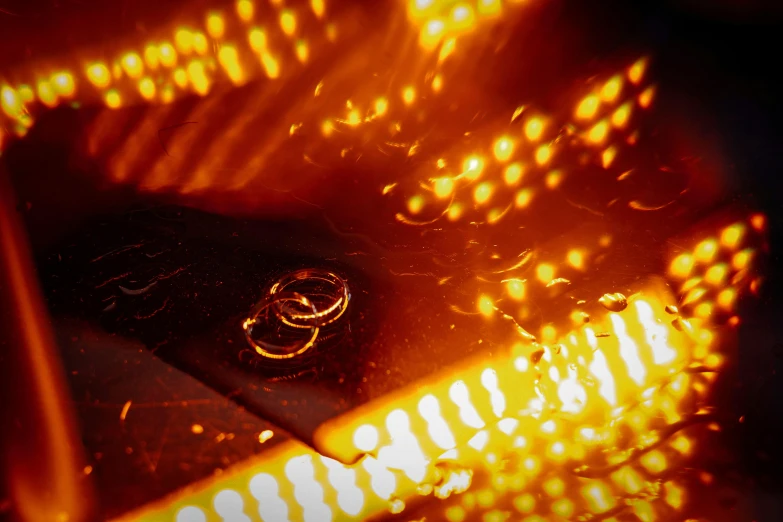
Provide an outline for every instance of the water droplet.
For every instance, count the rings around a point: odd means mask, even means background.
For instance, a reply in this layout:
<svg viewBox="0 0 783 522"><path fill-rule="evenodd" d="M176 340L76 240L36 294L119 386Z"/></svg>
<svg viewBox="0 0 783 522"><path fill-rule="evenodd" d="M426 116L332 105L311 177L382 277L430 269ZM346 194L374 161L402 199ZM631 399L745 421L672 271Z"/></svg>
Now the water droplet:
<svg viewBox="0 0 783 522"><path fill-rule="evenodd" d="M666 306L665 307L665 311L666 313L674 315L679 313L679 310L677 306L673 305L668 305Z"/></svg>
<svg viewBox="0 0 783 522"><path fill-rule="evenodd" d="M628 304L625 296L621 293L611 293L613 294L606 293L599 299L599 303L605 308L610 311L615 312L620 312L626 309Z"/></svg>
<svg viewBox="0 0 783 522"><path fill-rule="evenodd" d="M422 496L426 496L430 495L433 491L434 488L433 485L428 483L423 483L425 484L419 484L417 487L417 493Z"/></svg>
<svg viewBox="0 0 783 522"><path fill-rule="evenodd" d="M594 334L597 339L598 338L610 337L612 335L608 332L602 332Z"/></svg>
<svg viewBox="0 0 783 522"><path fill-rule="evenodd" d="M674 328L679 331L683 331L685 327L684 328L683 320L682 318L678 316L671 323Z"/></svg>
<svg viewBox="0 0 783 522"><path fill-rule="evenodd" d="M534 351L530 356L530 359L533 364L538 364L538 363L541 359L545 353L543 349L542 349Z"/></svg>
<svg viewBox="0 0 783 522"><path fill-rule="evenodd" d="M453 494L459 494L468 490L471 486L473 475L473 471L467 468L448 463L438 463L437 466L441 473L441 478L434 488L434 496L439 499L444 499Z"/></svg>
<svg viewBox="0 0 783 522"><path fill-rule="evenodd" d="M392 514L398 514L402 512L406 507L405 502L401 499L393 497L389 499L389 512Z"/></svg>
<svg viewBox="0 0 783 522"><path fill-rule="evenodd" d="M563 278L557 278L552 280L545 286L548 288L556 285L565 284L571 284L570 280Z"/></svg>

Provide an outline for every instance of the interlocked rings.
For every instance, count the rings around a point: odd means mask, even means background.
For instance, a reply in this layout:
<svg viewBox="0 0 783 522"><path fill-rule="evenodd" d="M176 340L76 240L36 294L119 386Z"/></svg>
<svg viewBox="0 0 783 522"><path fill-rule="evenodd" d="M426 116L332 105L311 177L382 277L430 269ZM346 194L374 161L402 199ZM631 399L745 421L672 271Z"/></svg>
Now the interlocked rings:
<svg viewBox="0 0 783 522"><path fill-rule="evenodd" d="M242 325L248 343L260 355L269 359L282 360L295 358L305 353L314 346L321 330L341 318L347 309L350 299L350 293L347 283L341 278L328 270L318 269L301 269L285 275L272 285L267 293L253 308L249 316ZM308 331L306 336L302 335L304 329Z"/></svg>

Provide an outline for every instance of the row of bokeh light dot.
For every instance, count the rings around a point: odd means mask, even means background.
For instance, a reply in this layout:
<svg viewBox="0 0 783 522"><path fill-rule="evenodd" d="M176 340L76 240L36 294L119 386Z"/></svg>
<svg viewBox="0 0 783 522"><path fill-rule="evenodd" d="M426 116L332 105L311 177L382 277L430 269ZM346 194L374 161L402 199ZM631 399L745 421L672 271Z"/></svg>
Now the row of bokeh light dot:
<svg viewBox="0 0 783 522"><path fill-rule="evenodd" d="M248 79L243 63L243 57L237 44L221 42L226 36L226 20L223 12L209 12L204 19L205 32L182 27L175 31L173 41L164 41L145 45L142 51L128 51L112 62L92 61L84 65L84 77L92 88L99 91L106 106L116 109L137 96L146 101L159 100L167 104L174 99L177 88L184 91L188 89L200 95L206 94L212 86L211 72L215 67L212 49L223 72L233 84L242 84ZM16 123L15 132L23 136L34 122L25 105L39 102L50 109L64 102L79 102L75 99L81 78L69 70L60 70L42 78L39 73L36 82L20 85L15 88L8 84L0 86L0 106L4 115ZM278 78L281 73L280 61L269 48L267 31L259 26L252 26L246 32L244 45L250 48L268 78ZM290 38L296 38L294 48L297 58L304 63L309 59L309 48L305 39L297 37L297 15L292 9L282 8L282 1L271 1L272 5L280 9L277 23L283 34ZM238 0L235 4L235 14L244 25L253 25L256 5L252 0ZM324 0L312 0L309 5L313 13L319 19L323 18L326 10ZM326 34L332 41L337 36L334 24L326 24Z"/></svg>
<svg viewBox="0 0 783 522"><path fill-rule="evenodd" d="M493 20L503 12L503 2L499 0L482 0L471 2L428 0L406 0L408 9L408 18L420 28L419 44L427 51L438 50L438 66L455 52L458 37L474 31L478 28L482 20ZM371 104L365 115L349 101L346 103L348 111L345 117L326 118L321 124L321 132L326 137L332 136L338 125L354 127L377 120L388 112L390 100L383 96L378 96ZM405 108L412 106L423 93L417 91L416 86L408 84L401 87L399 91L399 98ZM444 77L437 67L426 76L433 93L437 94L443 89ZM505 3L525 5L525 1L514 1ZM390 101L396 101L396 95Z"/></svg>
<svg viewBox="0 0 783 522"><path fill-rule="evenodd" d="M408 4L408 18L420 27L419 42L424 49L435 49L443 42L452 39L475 29L481 19L497 19L503 12L504 2L500 0L476 0L472 2L462 1L412 0L405 0ZM525 0L506 1L505 4L523 4Z"/></svg>
<svg viewBox="0 0 783 522"><path fill-rule="evenodd" d="M733 314L739 296L744 289L749 289L754 293L758 292L761 280L752 274L753 262L758 255L758 248L766 226L766 217L762 214L753 214L745 221L739 221L724 227L718 235L704 239L696 243L691 250L676 255L669 264L669 275L680 283L681 298L679 304L681 308L691 310L694 316L707 319L717 311L725 315ZM738 318L732 316L729 320L736 324Z"/></svg>
<svg viewBox="0 0 783 522"><path fill-rule="evenodd" d="M204 19L205 32L182 27L176 30L173 40L147 44L140 52L128 51L113 62L95 61L86 64L84 71L87 80L92 87L99 90L106 107L118 108L139 97L147 101L158 100L166 104L175 98L177 88L205 95L211 87L210 71L215 68L210 52L216 46L217 61L230 81L237 85L248 80L242 64L243 56L236 44L222 42L228 31L224 12L208 12ZM418 24L434 13L450 12L449 24L436 18L423 22L421 43L425 48L441 44L441 59L453 52L456 36L473 30L477 24L476 13L481 17L493 17L502 11L501 0L478 0L474 6L467 2L445 2L433 0L412 0L408 6L409 18ZM61 70L28 85L24 84L14 88L9 85L0 86L0 101L4 114L16 123L15 132L22 137L34 122L24 104L40 101L44 106L51 108L63 102L74 102L80 77L69 70ZM247 34L247 43L256 56L266 76L277 79L281 72L280 60L269 50L267 33L260 27L252 27ZM280 10L277 23L282 33L291 38L296 38L298 26L296 13L278 0L270 0L271 5ZM254 0L236 0L234 13L240 22L250 26L254 21L256 13ZM295 54L302 63L310 57L307 41L299 37L295 42ZM326 11L325 0L310 0L310 10L319 19L323 19ZM406 105L413 104L416 95L413 86L403 88L402 99ZM335 24L326 24L326 36L333 41L336 37ZM443 79L441 75L436 75L432 83L434 91L441 90ZM121 80L124 75L132 81L136 94ZM198 56L178 66L182 57ZM160 69L172 69L167 77L162 76ZM359 121L354 117L347 120L354 124Z"/></svg>
<svg viewBox="0 0 783 522"><path fill-rule="evenodd" d="M501 168L503 184L499 184L490 180L477 182L491 168L487 163L487 157L481 153L468 155L462 162L461 172L456 175L430 177L428 189L437 200L452 200L462 185L472 188L472 201L474 208L491 206L494 196L504 185L509 188L517 187L530 167L527 163L513 156L521 154L521 146L509 132L496 138L490 146L491 155ZM648 58L641 58L628 67L624 74L616 74L598 85L576 105L573 116L575 124L591 124L581 135L588 145L604 146L611 129L623 130L628 125L634 105L633 101L626 101L617 107L616 103L623 91L623 85L626 80L635 86L641 85L647 66ZM555 151L552 143L540 143L547 129L553 129L552 119L538 115L532 115L523 120L521 133L533 147L532 162L538 168L545 168L551 160ZM525 209L531 202L535 192L530 186L517 190L511 203L490 209L486 216L487 223L494 223L507 214L511 208ZM407 213L412 216L420 215L428 205L428 197L420 192L409 197L406 206ZM466 201L453 200L442 214L449 220L456 221L466 215ZM544 178L544 185L551 190L556 189L562 181L564 174L561 170L551 170ZM604 168L609 168L618 152L618 145L610 145L601 152L601 162ZM648 108L652 102L654 87L648 87L637 96L637 103L642 108ZM448 164L444 158L436 164L439 171ZM607 117L595 123L591 123L601 113L608 113ZM516 120L523 110L513 115L512 120ZM357 116L353 121L357 124L361 121Z"/></svg>

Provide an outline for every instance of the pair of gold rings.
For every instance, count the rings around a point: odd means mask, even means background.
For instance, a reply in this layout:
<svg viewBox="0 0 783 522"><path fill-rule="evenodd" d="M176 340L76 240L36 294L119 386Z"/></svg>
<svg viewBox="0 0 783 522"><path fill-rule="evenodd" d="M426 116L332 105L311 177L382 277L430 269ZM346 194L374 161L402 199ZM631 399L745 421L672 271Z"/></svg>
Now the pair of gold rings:
<svg viewBox="0 0 783 522"><path fill-rule="evenodd" d="M259 355L268 359L281 360L290 359L303 355L316 344L321 329L336 322L344 315L350 300L350 293L347 281L330 271L322 269L301 269L285 275L272 285L262 299L255 305L242 325L247 341Z"/></svg>

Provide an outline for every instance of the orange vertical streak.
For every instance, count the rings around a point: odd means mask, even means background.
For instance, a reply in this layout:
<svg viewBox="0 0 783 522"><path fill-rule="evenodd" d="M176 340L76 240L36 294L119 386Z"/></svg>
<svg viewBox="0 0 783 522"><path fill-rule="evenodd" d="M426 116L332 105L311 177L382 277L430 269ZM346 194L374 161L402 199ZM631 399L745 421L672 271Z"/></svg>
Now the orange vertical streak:
<svg viewBox="0 0 783 522"><path fill-rule="evenodd" d="M6 402L5 409L9 417L3 423L4 446L6 467L4 471L10 491L12 503L19 519L31 522L58 520L78 522L90 519L92 515L91 491L81 475L83 467L79 440L69 421L72 416L67 398L68 393L59 363L45 305L41 299L25 237L14 211L15 206L6 174L0 170L0 262L0 285L5 303L2 321L12 343L4 348L2 385L10 387L15 399Z"/></svg>

